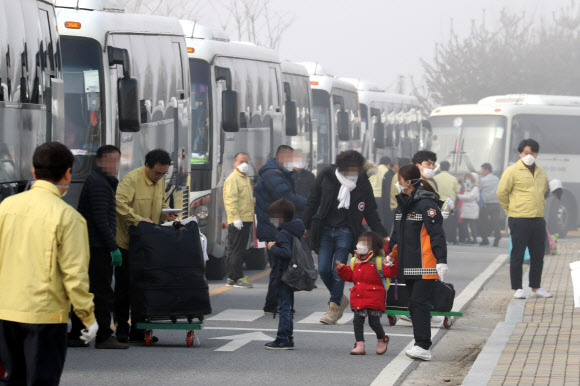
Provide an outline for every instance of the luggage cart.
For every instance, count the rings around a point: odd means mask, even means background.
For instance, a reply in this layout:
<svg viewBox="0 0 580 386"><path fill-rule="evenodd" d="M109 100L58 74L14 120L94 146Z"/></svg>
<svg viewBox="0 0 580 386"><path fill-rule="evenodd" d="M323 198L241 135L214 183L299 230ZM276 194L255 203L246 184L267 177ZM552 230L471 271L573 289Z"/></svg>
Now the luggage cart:
<svg viewBox="0 0 580 386"><path fill-rule="evenodd" d="M453 318L458 317L462 317L464 313L451 311L449 312L443 312L431 311L430 314L432 316L443 316L444 320L443 324L446 329L450 329L453 324ZM383 313L388 316L389 323L391 326L395 326L397 322L396 314L397 315L411 316L409 310L399 309L388 309Z"/></svg>
<svg viewBox="0 0 580 386"><path fill-rule="evenodd" d="M152 345L153 330L182 330L187 331L186 342L187 347L193 347L196 340L199 346L200 343L195 331L202 331L203 317L200 317L198 321L193 321L193 317L186 320L179 320L175 318L160 320L149 320L145 322L136 323L136 328L145 330L145 345L148 347Z"/></svg>

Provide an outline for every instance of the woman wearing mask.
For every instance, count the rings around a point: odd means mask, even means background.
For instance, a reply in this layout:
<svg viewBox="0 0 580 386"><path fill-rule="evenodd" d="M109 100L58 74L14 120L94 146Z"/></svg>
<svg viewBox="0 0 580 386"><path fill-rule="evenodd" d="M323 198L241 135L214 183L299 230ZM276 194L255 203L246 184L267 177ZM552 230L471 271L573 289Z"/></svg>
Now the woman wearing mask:
<svg viewBox="0 0 580 386"><path fill-rule="evenodd" d="M370 228L384 238L387 234L380 221L375 200L370 182L364 168L366 160L359 152L352 150L340 152L336 159L336 163L320 171L318 175L303 214L303 221L310 235L313 249L318 253L318 267L321 278L330 293L330 297L326 314L321 318L320 322L326 324L336 324L349 304L348 298L343 294L344 284L337 272L335 262L347 263L348 255L355 247L356 242L363 229L363 219L365 219Z"/></svg>
<svg viewBox="0 0 580 386"><path fill-rule="evenodd" d="M409 309L411 316L415 341L415 345L405 353L411 359L430 360L431 332L430 320L431 296L436 279L444 280L447 269L447 256L446 241L442 226L443 219L439 206L439 196L428 182L421 178L421 173L417 165L404 165L398 172L398 179L397 186L400 194L396 196L398 204L395 214L395 223L391 240L393 248L389 258L398 258L398 268L397 277L404 280L409 294Z"/></svg>
<svg viewBox="0 0 580 386"><path fill-rule="evenodd" d="M459 194L457 196L462 202L460 213L460 215L467 228L467 244L477 244L477 221L479 217L479 205L480 193L477 184L478 179L476 174L468 172L464 174L463 183L464 192Z"/></svg>

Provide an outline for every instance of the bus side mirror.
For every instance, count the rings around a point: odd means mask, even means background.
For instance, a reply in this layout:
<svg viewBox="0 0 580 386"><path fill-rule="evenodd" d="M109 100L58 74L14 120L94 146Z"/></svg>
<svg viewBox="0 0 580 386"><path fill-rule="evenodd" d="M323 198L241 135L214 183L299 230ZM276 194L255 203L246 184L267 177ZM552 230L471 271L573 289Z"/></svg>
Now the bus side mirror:
<svg viewBox="0 0 580 386"><path fill-rule="evenodd" d="M374 132L375 147L378 148L384 148L385 146L385 127L384 123L380 122L376 122L378 123L375 123Z"/></svg>
<svg viewBox="0 0 580 386"><path fill-rule="evenodd" d="M138 82L136 78L129 77L118 78L118 108L119 130L126 132L138 132L140 129L141 120L140 107L140 102L138 92Z"/></svg>
<svg viewBox="0 0 580 386"><path fill-rule="evenodd" d="M223 90L222 93L222 127L225 132L238 132L240 127L238 117L239 117L238 100L238 92L234 90Z"/></svg>
<svg viewBox="0 0 580 386"><path fill-rule="evenodd" d="M297 107L296 102L288 99L285 103L286 135L289 136L296 136L298 133L298 126Z"/></svg>
<svg viewBox="0 0 580 386"><path fill-rule="evenodd" d="M349 129L349 121L350 123L349 114L347 111L341 110L343 111L338 111L337 118L338 139L341 141L346 141L350 140Z"/></svg>

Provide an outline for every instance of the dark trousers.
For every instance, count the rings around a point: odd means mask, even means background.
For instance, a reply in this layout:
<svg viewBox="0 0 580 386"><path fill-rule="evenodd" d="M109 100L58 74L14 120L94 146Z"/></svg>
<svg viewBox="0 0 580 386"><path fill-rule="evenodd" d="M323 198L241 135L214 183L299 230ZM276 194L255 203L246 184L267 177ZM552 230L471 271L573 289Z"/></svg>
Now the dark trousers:
<svg viewBox="0 0 580 386"><path fill-rule="evenodd" d="M114 318L117 325L117 330L116 335L119 337L128 337L129 333L129 322L131 305L130 294L130 284L129 265L130 263L128 250L120 249L122 256L122 266L115 268L114 313Z"/></svg>
<svg viewBox="0 0 580 386"><path fill-rule="evenodd" d="M290 287L283 282L278 283L279 292L278 290L278 306L279 322L277 334L277 338L284 340L293 340L293 318L292 309L294 298L294 293Z"/></svg>
<svg viewBox="0 0 580 386"><path fill-rule="evenodd" d="M241 230L239 230L232 224L228 224L227 247L227 277L235 281L244 277L242 267L247 250L248 241L249 239L253 224L252 222L243 222L243 226Z"/></svg>
<svg viewBox="0 0 580 386"><path fill-rule="evenodd" d="M477 226L477 221L479 220L473 219L463 219L463 223L464 223L466 228L467 242L471 241L475 242L477 241L477 237L479 232Z"/></svg>
<svg viewBox="0 0 580 386"><path fill-rule="evenodd" d="M114 293L111 286L112 282L113 272L112 260L110 252L104 248L90 247L90 254L89 272L90 286L90 292L94 294L95 315L99 328L96 338L96 342L102 342L109 338L113 333L111 326L111 313L114 307ZM69 335L70 339L78 340L81 334L81 330L85 328L79 318L73 312L71 315L71 321L72 327Z"/></svg>
<svg viewBox="0 0 580 386"><path fill-rule="evenodd" d="M359 316L355 311L353 322L354 328L355 338L357 342L364 342L364 327L365 317ZM375 333L378 340L385 338L385 333L383 328L380 322L380 316L373 316L369 314L368 317L369 321L369 325Z"/></svg>
<svg viewBox="0 0 580 386"><path fill-rule="evenodd" d="M500 204L496 203L491 204L486 204L481 208L480 213L480 228L482 239L482 241L487 241L489 236L492 234L497 241L501 238L501 212L502 208Z"/></svg>
<svg viewBox="0 0 580 386"><path fill-rule="evenodd" d="M431 340L430 311L432 307L431 296L435 280L425 279L420 279L416 280L404 280L409 294L409 309L413 327L413 331L416 345L426 350L430 348L432 344Z"/></svg>
<svg viewBox="0 0 580 386"><path fill-rule="evenodd" d="M276 311L278 307L278 302L279 290L281 279L282 271L278 259L274 256L268 250L268 258L270 265L271 269L268 288L264 310Z"/></svg>
<svg viewBox="0 0 580 386"><path fill-rule="evenodd" d="M377 206L377 213L378 213L381 224L386 228L386 216L387 214L385 209L383 206L383 201L381 197L377 197L379 198L375 198L375 199Z"/></svg>
<svg viewBox="0 0 580 386"><path fill-rule="evenodd" d="M0 359L6 372L5 378L0 380L0 385L58 385L64 366L67 347L67 324L27 324L0 320Z"/></svg>
<svg viewBox="0 0 580 386"><path fill-rule="evenodd" d="M532 288L540 288L545 249L546 229L546 224L544 218L514 218L510 217L508 220L512 242L512 249L510 257L510 271L511 285L513 290L522 289L522 268L526 246L529 250L530 256L529 286Z"/></svg>
<svg viewBox="0 0 580 386"><path fill-rule="evenodd" d="M458 217L456 213L450 213L449 217L443 221L443 228L445 235L447 241L451 243L457 243Z"/></svg>

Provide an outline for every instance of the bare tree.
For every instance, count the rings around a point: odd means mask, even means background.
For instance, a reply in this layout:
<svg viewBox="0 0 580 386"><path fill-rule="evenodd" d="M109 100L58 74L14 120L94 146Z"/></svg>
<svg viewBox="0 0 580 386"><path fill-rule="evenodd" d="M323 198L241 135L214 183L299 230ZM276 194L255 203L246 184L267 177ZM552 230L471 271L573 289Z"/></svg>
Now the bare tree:
<svg viewBox="0 0 580 386"><path fill-rule="evenodd" d="M131 0L127 0L125 8L126 12L148 14L164 16L172 16L181 19L195 20L201 18L200 14L205 3L200 0Z"/></svg>

